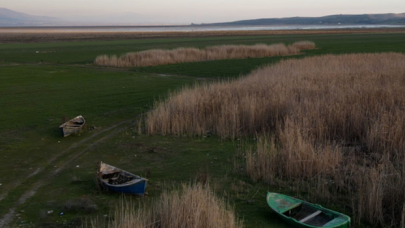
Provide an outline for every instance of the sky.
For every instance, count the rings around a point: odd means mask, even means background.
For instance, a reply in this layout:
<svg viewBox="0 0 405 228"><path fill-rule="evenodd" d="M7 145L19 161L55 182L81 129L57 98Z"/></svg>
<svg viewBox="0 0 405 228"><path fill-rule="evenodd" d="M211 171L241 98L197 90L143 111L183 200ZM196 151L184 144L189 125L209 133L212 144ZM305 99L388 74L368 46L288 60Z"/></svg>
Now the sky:
<svg viewBox="0 0 405 228"><path fill-rule="evenodd" d="M405 0L301 0L0 0L0 7L7 8L16 11L33 15L48 16L74 20L101 20L119 22L136 21L140 24L180 24L201 23L224 22L247 19L268 18L303 16L322 16L336 14L364 14L387 13L405 13Z"/></svg>

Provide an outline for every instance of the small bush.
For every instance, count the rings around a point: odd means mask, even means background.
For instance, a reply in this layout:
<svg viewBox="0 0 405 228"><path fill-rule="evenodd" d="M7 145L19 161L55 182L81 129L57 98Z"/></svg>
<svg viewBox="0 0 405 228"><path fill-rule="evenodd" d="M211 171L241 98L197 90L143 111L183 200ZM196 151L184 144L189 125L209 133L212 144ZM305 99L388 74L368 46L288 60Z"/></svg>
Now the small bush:
<svg viewBox="0 0 405 228"><path fill-rule="evenodd" d="M100 219L95 219L91 221L91 227L96 228L102 227L113 228L203 228L220 228L224 227L231 228L241 228L242 224L235 216L234 214L224 202L216 197L213 192L210 191L208 187L203 187L200 183L193 186L183 185L180 191L165 192L154 202L152 206L146 207L140 207L132 201L124 201L116 208L113 219L107 222Z"/></svg>

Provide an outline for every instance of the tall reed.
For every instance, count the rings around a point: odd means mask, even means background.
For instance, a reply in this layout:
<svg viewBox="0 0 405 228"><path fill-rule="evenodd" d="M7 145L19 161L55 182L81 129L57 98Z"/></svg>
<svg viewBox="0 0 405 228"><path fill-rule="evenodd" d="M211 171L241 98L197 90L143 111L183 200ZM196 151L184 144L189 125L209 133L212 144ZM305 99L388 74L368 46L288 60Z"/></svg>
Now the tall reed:
<svg viewBox="0 0 405 228"><path fill-rule="evenodd" d="M392 53L383 54L358 54L334 56L328 55L296 60L288 60L255 71L247 77L232 81L227 81L185 89L178 93L172 95L166 100L156 103L154 110L147 115L146 120L147 131L151 134L201 135L208 131L215 133L223 137L234 138L260 133L275 132L278 136L285 128L286 120L300 128L302 135L309 136L316 141L330 141L350 145L358 145L370 152L389 152L393 157L400 156L405 147L405 120L404 116L405 94L403 87L405 83L405 55Z"/></svg>
<svg viewBox="0 0 405 228"><path fill-rule="evenodd" d="M203 49L191 48L178 48L171 50L156 49L130 53L118 57L114 55L112 56L102 55L97 57L94 62L96 65L120 67L133 67L150 66L189 62L205 61L209 60L228 59L235 59L252 58L287 55L298 54L302 50L315 48L315 43L308 41L301 41L287 46L283 44L276 44L268 45L264 44L248 45L224 45L207 47Z"/></svg>

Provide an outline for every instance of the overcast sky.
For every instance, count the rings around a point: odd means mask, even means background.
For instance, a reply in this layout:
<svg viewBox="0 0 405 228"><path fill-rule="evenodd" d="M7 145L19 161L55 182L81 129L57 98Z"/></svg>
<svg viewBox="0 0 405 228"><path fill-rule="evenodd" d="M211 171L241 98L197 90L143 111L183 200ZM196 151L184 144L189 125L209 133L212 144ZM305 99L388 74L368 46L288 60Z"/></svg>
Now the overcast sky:
<svg viewBox="0 0 405 228"><path fill-rule="evenodd" d="M405 0L322 0L208 0L0 0L0 7L6 8L16 11L34 15L38 15L82 19L88 19L104 17L107 19L114 17L123 21L138 18L140 23L152 22L157 23L177 23L182 24L220 22L248 19L302 16L322 16L334 14L360 14L383 13L405 13Z"/></svg>

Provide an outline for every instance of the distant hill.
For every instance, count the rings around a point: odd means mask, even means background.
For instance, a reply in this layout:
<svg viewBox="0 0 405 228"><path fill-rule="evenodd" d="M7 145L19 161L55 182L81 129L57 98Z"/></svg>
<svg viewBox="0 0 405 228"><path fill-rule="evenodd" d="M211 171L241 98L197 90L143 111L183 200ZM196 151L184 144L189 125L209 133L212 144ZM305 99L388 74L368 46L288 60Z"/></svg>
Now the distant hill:
<svg viewBox="0 0 405 228"><path fill-rule="evenodd" d="M4 8L0 8L0 26L4 27L13 26L36 26L53 25L58 19L50 17L42 16L35 16L23 13L18 12Z"/></svg>
<svg viewBox="0 0 405 228"><path fill-rule="evenodd" d="M0 27L14 27L47 26L130 26L146 24L154 24L152 25L164 24L167 18L153 15L145 15L128 12L126 13L104 14L100 15L80 16L75 16L75 15L56 18L54 17L39 16L35 16L23 13L18 12L8 9L0 7Z"/></svg>
<svg viewBox="0 0 405 228"><path fill-rule="evenodd" d="M201 24L210 26L214 25L218 26L241 25L257 26L270 25L340 25L338 24L345 25L405 25L405 12L400 14L374 14L352 15L334 15L319 17L301 17L279 18L269 18L259 19L245 20L230 22L219 23Z"/></svg>

